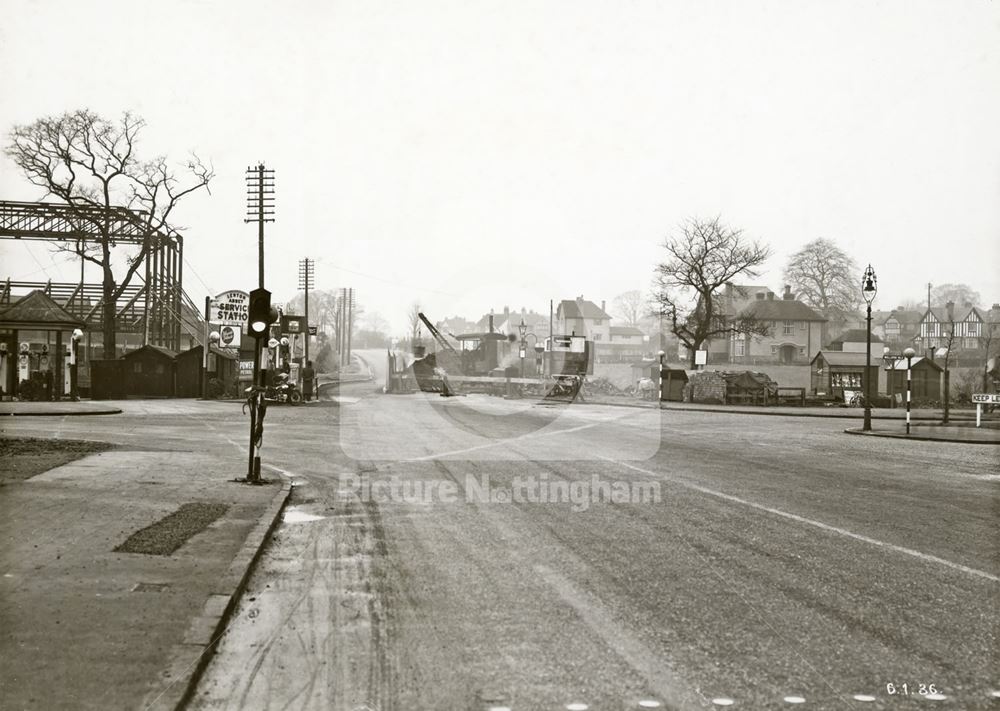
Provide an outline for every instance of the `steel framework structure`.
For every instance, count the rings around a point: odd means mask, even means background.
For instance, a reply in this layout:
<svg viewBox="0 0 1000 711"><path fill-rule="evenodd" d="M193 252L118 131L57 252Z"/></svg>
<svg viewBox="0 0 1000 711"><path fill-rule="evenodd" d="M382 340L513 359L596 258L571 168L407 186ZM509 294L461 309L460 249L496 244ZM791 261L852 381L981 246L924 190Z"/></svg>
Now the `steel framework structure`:
<svg viewBox="0 0 1000 711"><path fill-rule="evenodd" d="M203 317L182 289L183 240L180 234L159 232L153 234L154 243L147 253L141 276L135 272L142 284L127 287L116 301L116 331L123 333L143 333L145 342L179 351L183 321L193 318L197 321ZM96 243L105 227L113 245L142 245L149 237L144 213L121 207L110 208L69 206L64 204L0 201L0 239L18 239L57 242ZM81 283L23 282L8 280L0 285L0 306L11 303L12 291L41 288L71 313L86 320L89 329L103 331L103 289L101 284L84 283L81 275ZM200 334L201 328L193 328L194 333Z"/></svg>

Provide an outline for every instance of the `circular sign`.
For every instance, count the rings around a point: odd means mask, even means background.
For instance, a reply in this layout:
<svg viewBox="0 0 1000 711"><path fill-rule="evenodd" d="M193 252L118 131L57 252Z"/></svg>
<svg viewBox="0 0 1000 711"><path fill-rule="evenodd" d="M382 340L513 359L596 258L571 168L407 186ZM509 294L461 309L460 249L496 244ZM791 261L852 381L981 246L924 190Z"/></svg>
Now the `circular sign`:
<svg viewBox="0 0 1000 711"><path fill-rule="evenodd" d="M19 348L19 349L21 353L25 353L29 352L30 348L30 344L27 342L21 342Z"/></svg>
<svg viewBox="0 0 1000 711"><path fill-rule="evenodd" d="M279 345L279 341L273 337L269 339L268 344L269 348L275 348Z"/></svg>
<svg viewBox="0 0 1000 711"><path fill-rule="evenodd" d="M221 342L226 345L230 344L234 341L235 337L235 332L232 326L221 326L220 332Z"/></svg>
<svg viewBox="0 0 1000 711"><path fill-rule="evenodd" d="M22 366L28 366L29 362L29 358L27 354L22 354L19 358L19 364Z"/></svg>

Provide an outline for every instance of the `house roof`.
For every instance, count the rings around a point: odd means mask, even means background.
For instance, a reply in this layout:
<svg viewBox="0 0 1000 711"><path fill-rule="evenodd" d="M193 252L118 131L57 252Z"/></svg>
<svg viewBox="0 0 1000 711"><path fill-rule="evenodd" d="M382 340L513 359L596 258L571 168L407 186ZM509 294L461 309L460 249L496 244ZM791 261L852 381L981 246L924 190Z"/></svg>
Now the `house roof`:
<svg viewBox="0 0 1000 711"><path fill-rule="evenodd" d="M810 321L823 322L827 320L813 309L802 302L794 299L766 299L755 301L748 305L740 312L740 316L751 316L760 320L771 321L769 320Z"/></svg>
<svg viewBox="0 0 1000 711"><path fill-rule="evenodd" d="M610 315L603 310L591 301L583 299L577 299L575 300L562 300L559 305L558 310L560 318L606 319L611 319Z"/></svg>
<svg viewBox="0 0 1000 711"><path fill-rule="evenodd" d="M916 326L921 320L923 315L922 312L914 310L894 310L885 315L882 324L891 319L895 319L902 325L909 325Z"/></svg>
<svg viewBox="0 0 1000 711"><path fill-rule="evenodd" d="M85 322L71 315L50 297L41 290L34 290L21 297L12 305L0 312L0 327L30 330L70 330L75 328L86 329Z"/></svg>
<svg viewBox="0 0 1000 711"><path fill-rule="evenodd" d="M866 331L863 329L849 329L838 336L830 345L841 344L848 342L853 343L866 343ZM872 343L882 343L883 339L876 334L872 333L871 336Z"/></svg>
<svg viewBox="0 0 1000 711"><path fill-rule="evenodd" d="M943 371L943 368L934 361L923 356L918 356L911 359L911 367L915 367L920 363L924 363L925 367L929 366L939 371ZM905 358L901 358L894 361L891 365L886 368L888 370L905 371L907 368L907 362Z"/></svg>
<svg viewBox="0 0 1000 711"><path fill-rule="evenodd" d="M821 357L829 366L848 366L863 367L866 360L866 353L847 352L830 350L820 350L814 357L810 363L814 363ZM869 361L869 366L880 366L882 363L882 358L873 355Z"/></svg>
<svg viewBox="0 0 1000 711"><path fill-rule="evenodd" d="M168 358L173 359L179 354L174 351L161 346L151 344L147 344L135 350L130 351L122 356L124 358L132 357L144 351L151 351Z"/></svg>
<svg viewBox="0 0 1000 711"><path fill-rule="evenodd" d="M610 335L615 336L615 335L624 336L644 336L643 331L638 328L629 326L610 326Z"/></svg>

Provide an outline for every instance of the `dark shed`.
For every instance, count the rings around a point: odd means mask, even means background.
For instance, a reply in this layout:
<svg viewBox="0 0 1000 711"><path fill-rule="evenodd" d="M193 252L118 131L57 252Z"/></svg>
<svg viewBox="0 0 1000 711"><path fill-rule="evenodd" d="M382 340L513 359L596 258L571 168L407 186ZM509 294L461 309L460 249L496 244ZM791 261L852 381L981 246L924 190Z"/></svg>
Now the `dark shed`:
<svg viewBox="0 0 1000 711"><path fill-rule="evenodd" d="M146 345L125 355L121 358L125 362L124 373L128 395L140 397L172 397L175 391L175 361L177 354L173 351L156 345Z"/></svg>

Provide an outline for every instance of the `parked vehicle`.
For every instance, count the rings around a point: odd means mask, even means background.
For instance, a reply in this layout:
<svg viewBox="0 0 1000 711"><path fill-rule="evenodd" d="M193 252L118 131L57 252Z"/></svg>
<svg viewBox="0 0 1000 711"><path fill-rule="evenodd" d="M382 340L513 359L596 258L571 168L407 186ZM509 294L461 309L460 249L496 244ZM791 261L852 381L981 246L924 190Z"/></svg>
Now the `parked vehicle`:
<svg viewBox="0 0 1000 711"><path fill-rule="evenodd" d="M267 388L264 395L265 399L272 402L286 403L294 405L298 405L302 402L303 398L302 394L294 382L289 381L287 374L283 373L277 377L274 385Z"/></svg>

